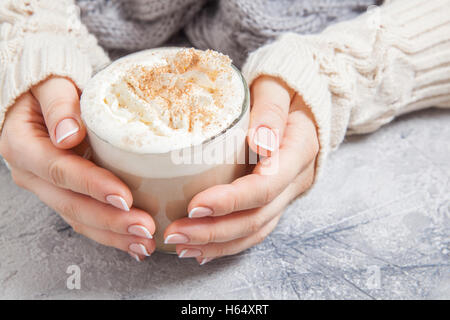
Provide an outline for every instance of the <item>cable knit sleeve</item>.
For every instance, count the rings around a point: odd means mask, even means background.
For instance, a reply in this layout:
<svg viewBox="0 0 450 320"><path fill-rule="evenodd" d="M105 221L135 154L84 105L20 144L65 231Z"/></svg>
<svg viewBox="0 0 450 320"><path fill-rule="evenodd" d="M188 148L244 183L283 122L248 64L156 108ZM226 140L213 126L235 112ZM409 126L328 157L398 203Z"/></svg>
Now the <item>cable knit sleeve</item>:
<svg viewBox="0 0 450 320"><path fill-rule="evenodd" d="M80 22L78 9L72 0L0 0L0 130L7 110L21 94L27 91L34 85L52 75L57 75L71 78L81 90L91 76L92 72L108 63L109 59L103 50L97 45L97 41Z"/></svg>
<svg viewBox="0 0 450 320"><path fill-rule="evenodd" d="M376 130L399 115L426 107L450 107L450 0L396 0L371 10L357 19L334 25L318 35L309 35L285 34L275 42L259 49L250 55L243 69L244 74L250 83L262 74L280 77L301 95L314 114L318 128L320 144L320 151L317 164L319 174L329 152L337 148L347 134L367 133Z"/></svg>

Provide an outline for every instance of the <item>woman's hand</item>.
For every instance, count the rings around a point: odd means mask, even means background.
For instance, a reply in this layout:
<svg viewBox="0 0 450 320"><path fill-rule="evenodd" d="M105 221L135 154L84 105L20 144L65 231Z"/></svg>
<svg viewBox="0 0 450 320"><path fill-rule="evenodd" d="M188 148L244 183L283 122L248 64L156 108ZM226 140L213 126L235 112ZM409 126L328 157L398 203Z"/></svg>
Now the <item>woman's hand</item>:
<svg viewBox="0 0 450 320"><path fill-rule="evenodd" d="M202 264L221 256L236 254L263 241L275 228L286 206L299 195L309 189L314 179L316 158L319 148L316 126L312 113L300 97L283 83L275 78L265 76L257 79L252 86L252 103L251 120L248 141L252 150L266 157L258 163L251 174L238 179L231 184L214 186L196 195L189 204L189 217L175 221L165 230L165 238L167 243L177 244L177 253L183 258L194 257Z"/></svg>
<svg viewBox="0 0 450 320"><path fill-rule="evenodd" d="M79 95L75 86L71 81L63 78L52 77L35 87L29 92L20 97L7 114L0 140L0 153L9 164L13 178L16 184L34 193L45 203L59 213L64 220L72 226L74 230L102 244L129 252L135 258L141 260L154 251L155 245L151 235L155 232L155 225L150 215L139 209L131 208L133 200L131 193L127 186L110 172L97 166L77 154L72 148L82 149L86 131L80 117Z"/></svg>

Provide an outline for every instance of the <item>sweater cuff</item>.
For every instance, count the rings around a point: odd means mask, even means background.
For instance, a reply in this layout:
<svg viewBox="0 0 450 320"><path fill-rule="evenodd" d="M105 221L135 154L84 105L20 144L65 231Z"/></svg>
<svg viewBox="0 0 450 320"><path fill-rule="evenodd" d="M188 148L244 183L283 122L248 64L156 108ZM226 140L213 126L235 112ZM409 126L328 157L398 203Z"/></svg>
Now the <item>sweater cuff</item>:
<svg viewBox="0 0 450 320"><path fill-rule="evenodd" d="M316 165L316 179L320 176L325 161L330 151L330 143L331 107L332 100L330 92L328 88L328 83L319 72L319 65L315 59L313 48L307 43L307 37L303 37L306 41L300 44L298 40L299 35L288 33L280 37L278 41L263 47L252 53L243 67L243 74L250 86L260 75L268 75L282 79L287 85L301 95L305 103L311 110L315 118L318 131L318 135L320 147Z"/></svg>
<svg viewBox="0 0 450 320"><path fill-rule="evenodd" d="M24 44L21 51L16 54L11 60L0 66L0 131L1 131L5 117L7 111L23 93L27 92L35 85L53 75L69 78L82 90L92 74L92 68L88 56L82 53L71 38L59 35L45 34L29 34L23 40Z"/></svg>

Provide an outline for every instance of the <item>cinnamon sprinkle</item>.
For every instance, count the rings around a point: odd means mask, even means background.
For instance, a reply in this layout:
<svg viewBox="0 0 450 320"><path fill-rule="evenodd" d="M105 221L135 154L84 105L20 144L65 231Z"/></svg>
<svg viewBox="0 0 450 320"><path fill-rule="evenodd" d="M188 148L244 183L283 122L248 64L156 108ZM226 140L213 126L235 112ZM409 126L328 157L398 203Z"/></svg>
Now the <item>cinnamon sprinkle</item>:
<svg viewBox="0 0 450 320"><path fill-rule="evenodd" d="M173 129L180 129L179 120L188 115L188 132L194 131L194 123L200 122L204 127L214 123L215 113L210 110L210 106L196 102L191 93L199 89L204 90L210 94L216 108L223 108L224 97L221 88L217 88L214 83L221 75L227 76L234 72L231 68L231 61L229 57L211 50L203 51L192 49L183 49L165 59L168 64L161 66L152 67L142 66L136 66L126 73L124 80L130 90L141 99L147 102L155 101L158 97L166 100L169 119L168 126Z"/></svg>

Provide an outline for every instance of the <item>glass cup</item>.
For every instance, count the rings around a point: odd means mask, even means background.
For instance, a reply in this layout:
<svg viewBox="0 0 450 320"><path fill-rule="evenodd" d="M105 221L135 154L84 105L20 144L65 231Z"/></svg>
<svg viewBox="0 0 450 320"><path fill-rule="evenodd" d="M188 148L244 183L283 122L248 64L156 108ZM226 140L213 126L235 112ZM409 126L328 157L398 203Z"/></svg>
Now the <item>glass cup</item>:
<svg viewBox="0 0 450 320"><path fill-rule="evenodd" d="M92 159L98 165L110 171L127 184L133 194L133 205L151 214L156 224L156 231L154 235L157 250L169 253L175 253L175 245L164 244L164 232L168 225L174 221L188 216L187 207L192 198L200 192L218 184L227 184L246 174L248 168L246 164L248 159L246 137L249 124L249 90L245 80L239 70L233 66L234 71L240 75L245 93L240 116L224 131L199 145L163 153L135 153L121 149L100 138L88 126L87 131L92 151Z"/></svg>

